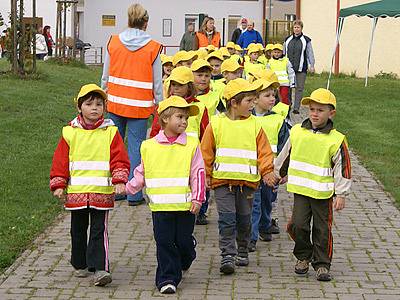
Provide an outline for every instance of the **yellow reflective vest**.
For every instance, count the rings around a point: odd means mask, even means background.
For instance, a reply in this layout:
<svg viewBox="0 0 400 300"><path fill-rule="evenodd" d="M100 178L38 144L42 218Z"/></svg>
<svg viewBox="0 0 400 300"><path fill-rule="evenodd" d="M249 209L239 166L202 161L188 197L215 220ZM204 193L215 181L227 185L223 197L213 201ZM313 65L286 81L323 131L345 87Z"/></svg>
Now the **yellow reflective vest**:
<svg viewBox="0 0 400 300"><path fill-rule="evenodd" d="M219 90L210 89L208 93L200 95L197 95L196 98L206 106L208 113L209 118L210 120L212 116L216 114L216 110L220 100L221 95Z"/></svg>
<svg viewBox="0 0 400 300"><path fill-rule="evenodd" d="M276 114L271 114L264 116L256 116L256 119L260 122L261 126L266 134L271 147L272 152L274 153L274 157L278 156L277 155L277 150L279 133L282 126L284 122L284 118L280 115L275 113Z"/></svg>
<svg viewBox="0 0 400 300"><path fill-rule="evenodd" d="M205 109L206 108L204 103L200 102L192 102L192 104L196 105L199 109L199 114L195 115L197 116L192 116L188 118L188 125L185 131L188 136L190 136L195 137L199 139L200 137L200 128L201 122Z"/></svg>
<svg viewBox="0 0 400 300"><path fill-rule="evenodd" d="M70 126L65 126L62 131L63 137L69 146L69 167L70 177L67 189L67 194L76 193L90 193L111 194L115 191L112 182L112 175L110 171L110 147L114 137L118 130L116 126L109 126L103 129L87 130Z"/></svg>
<svg viewBox="0 0 400 300"><path fill-rule="evenodd" d="M251 182L259 182L260 177L257 166L257 147L256 140L261 128L261 126L254 116L251 115L249 118L242 120L230 120L225 113L212 117L211 122L216 148L215 159L212 172L212 177L218 179L245 180Z"/></svg>
<svg viewBox="0 0 400 300"><path fill-rule="evenodd" d="M332 159L339 149L345 139L344 135L334 129L328 134L320 133L315 133L308 129L302 128L300 124L296 124L291 130L290 139L291 145L290 164L289 162L287 191L303 195L317 199L329 199L334 193L334 179L332 165Z"/></svg>
<svg viewBox="0 0 400 300"><path fill-rule="evenodd" d="M278 77L278 80L281 85L283 84L285 85L289 84L289 76L287 70L288 63L289 61L287 57L285 56L284 58L278 59L271 58L268 63L271 70L275 72L275 73Z"/></svg>
<svg viewBox="0 0 400 300"><path fill-rule="evenodd" d="M149 208L153 211L185 211L190 209L191 205L191 190L189 181L191 166L191 162L199 143L199 139L187 135L187 141L186 145L179 144L175 143L171 145L161 144L157 142L155 138L144 141L141 146L141 156L143 161L146 192L150 200Z"/></svg>
<svg viewBox="0 0 400 300"><path fill-rule="evenodd" d="M289 110L290 106L284 103L280 102L278 102L271 110L276 113L286 118L289 112Z"/></svg>
<svg viewBox="0 0 400 300"><path fill-rule="evenodd" d="M249 61L245 61L244 66L244 72L246 80L248 80L250 75L249 74L249 73L253 73L253 74L257 72L258 71L265 69L266 67L265 65L259 62L253 63Z"/></svg>

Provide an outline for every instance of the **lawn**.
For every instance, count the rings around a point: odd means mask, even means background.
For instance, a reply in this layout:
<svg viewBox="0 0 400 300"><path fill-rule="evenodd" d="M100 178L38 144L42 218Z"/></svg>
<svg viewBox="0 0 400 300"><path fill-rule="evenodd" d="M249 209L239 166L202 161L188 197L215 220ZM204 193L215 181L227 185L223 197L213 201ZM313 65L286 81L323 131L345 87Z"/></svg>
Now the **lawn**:
<svg viewBox="0 0 400 300"><path fill-rule="evenodd" d="M61 211L58 201L51 196L48 185L52 155L61 133L61 127L76 115L73 99L82 84L90 82L99 82L101 70L97 68L93 69L53 65L46 62L38 65L39 72L43 75L41 80L18 80L9 76L0 75L0 117L2 121L0 129L0 156L2 160L0 167L0 216L0 273L11 264L20 253L29 246L32 240L50 224ZM400 103L399 99L400 80L378 79L370 79L370 87L364 88L362 79L346 77L332 79L332 90L338 98L338 113L335 123L338 129L347 135L351 149L358 155L369 170L373 171L386 188L400 204L400 166L397 154L400 153L400 133L395 127L395 121L399 119ZM315 75L307 78L305 95L309 95L312 90L326 85L326 75ZM4 60L0 60L0 71L8 68L8 63ZM65 237L70 234L66 230Z"/></svg>

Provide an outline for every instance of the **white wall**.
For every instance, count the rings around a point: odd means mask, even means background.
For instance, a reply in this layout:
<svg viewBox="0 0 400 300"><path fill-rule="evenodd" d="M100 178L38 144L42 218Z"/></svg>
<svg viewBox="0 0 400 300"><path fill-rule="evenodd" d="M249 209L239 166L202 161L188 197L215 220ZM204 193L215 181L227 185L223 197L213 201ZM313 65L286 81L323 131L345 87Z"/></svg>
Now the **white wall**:
<svg viewBox="0 0 400 300"><path fill-rule="evenodd" d="M184 29L185 14L194 14L205 13L213 17L216 21L217 30L222 33L222 18L226 18L226 35L228 26L228 15L237 15L247 17L255 20L255 29L262 32L262 0L256 1L228 1L204 0L200 1L178 0L170 0L166 1L154 0L148 0L144 1L136 1L143 5L148 11L150 16L149 25L147 30L152 37L165 45L179 45ZM130 0L118 0L118 6L115 5L115 1L103 0L85 0L84 8L85 14L85 42L88 42L97 47L106 45L110 35L120 33L127 25L127 8L134 2ZM162 19L172 19L172 37L162 37ZM101 20L102 15L116 15L116 27L102 27ZM230 37L226 36L226 42Z"/></svg>

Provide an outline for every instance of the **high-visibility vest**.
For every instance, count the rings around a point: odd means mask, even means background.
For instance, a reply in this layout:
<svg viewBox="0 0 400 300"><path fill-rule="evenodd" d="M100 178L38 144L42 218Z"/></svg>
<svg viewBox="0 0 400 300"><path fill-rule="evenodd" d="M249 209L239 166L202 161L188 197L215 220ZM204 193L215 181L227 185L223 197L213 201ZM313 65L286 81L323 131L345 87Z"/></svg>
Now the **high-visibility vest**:
<svg viewBox="0 0 400 300"><path fill-rule="evenodd" d="M278 102L271 110L276 113L286 118L289 112L289 110L290 106L284 103L280 102Z"/></svg>
<svg viewBox="0 0 400 300"><path fill-rule="evenodd" d="M200 137L200 133L201 121L206 107L204 103L200 102L192 102L192 104L196 105L199 109L199 114L192 116L188 118L188 125L185 131L188 136L190 136L195 137L199 139Z"/></svg>
<svg viewBox="0 0 400 300"><path fill-rule="evenodd" d="M219 103L221 96L221 95L220 91L212 89L210 89L208 93L200 95L195 96L200 102L204 103L207 109L209 118L210 120L212 116L216 114L216 109Z"/></svg>
<svg viewBox="0 0 400 300"><path fill-rule="evenodd" d="M186 145L179 144L175 143L171 145L159 144L155 138L144 141L141 146L141 155L144 166L144 173L146 192L150 200L150 207L151 211L185 211L190 209L191 205L191 190L189 181L191 166L191 162L199 143L199 139L187 135L187 141Z"/></svg>
<svg viewBox="0 0 400 300"><path fill-rule="evenodd" d="M269 61L267 57L265 55L261 55L258 59L257 61L261 63L266 66L267 65Z"/></svg>
<svg viewBox="0 0 400 300"><path fill-rule="evenodd" d="M232 59L236 61L240 64L242 64L243 60L241 56L237 54L232 54L234 55L231 55L230 59Z"/></svg>
<svg viewBox="0 0 400 300"><path fill-rule="evenodd" d="M201 48L206 47L211 44L217 48L219 48L220 44L220 34L219 32L215 32L213 35L211 42L210 44L208 38L205 34L204 34L200 32L196 32L196 36L198 40L198 48Z"/></svg>
<svg viewBox="0 0 400 300"><path fill-rule="evenodd" d="M216 148L215 159L212 172L212 177L219 179L244 180L251 182L258 182L260 179L257 166L257 146L256 139L262 127L252 114L249 118L242 120L230 120L224 113L213 117L211 121Z"/></svg>
<svg viewBox="0 0 400 300"><path fill-rule="evenodd" d="M287 70L287 66L289 61L287 57L282 57L284 58L278 59L271 58L268 63L271 70L275 72L275 73L278 77L278 80L281 85L283 84L287 84L291 81L289 81L289 76Z"/></svg>
<svg viewBox="0 0 400 300"><path fill-rule="evenodd" d="M253 73L253 74L260 70L261 70L265 69L265 65L261 63L257 62L255 63L249 62L251 61L246 61L244 64L244 71L246 80L250 79L249 78L249 73Z"/></svg>
<svg viewBox="0 0 400 300"><path fill-rule="evenodd" d="M277 149L279 133L282 126L284 122L284 117L278 114L270 114L266 116L256 116L256 119L260 122L261 126L266 134L271 147L272 153L273 151L275 158L277 155Z"/></svg>
<svg viewBox="0 0 400 300"><path fill-rule="evenodd" d="M332 158L339 149L345 139L344 135L334 129L328 134L320 133L314 133L310 130L302 128L300 124L296 124L291 130L290 141L292 145L289 164L287 190L291 192L303 195L317 199L329 199L334 193L334 179L332 165Z"/></svg>
<svg viewBox="0 0 400 300"><path fill-rule="evenodd" d="M111 194L115 191L112 182L112 175L110 171L110 147L114 137L118 130L116 126L109 126L103 129L87 130L70 126L65 126L62 131L62 135L64 139L69 146L69 167L70 177L67 189L67 194L76 193L90 193Z"/></svg>
<svg viewBox="0 0 400 300"><path fill-rule="evenodd" d="M112 36L108 45L108 51L110 55L110 60L108 86L108 97L107 110L117 115L130 118L147 118L153 113L154 109L153 78L153 64L161 50L162 46L157 42L152 40L147 44L136 51L130 51L123 45L118 36Z"/></svg>

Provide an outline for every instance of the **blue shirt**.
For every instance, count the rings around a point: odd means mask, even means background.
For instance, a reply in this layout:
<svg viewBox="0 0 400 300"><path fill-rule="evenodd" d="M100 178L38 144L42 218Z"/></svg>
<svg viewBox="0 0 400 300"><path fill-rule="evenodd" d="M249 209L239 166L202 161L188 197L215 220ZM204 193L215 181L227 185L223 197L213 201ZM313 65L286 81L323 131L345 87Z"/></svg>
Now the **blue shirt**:
<svg viewBox="0 0 400 300"><path fill-rule="evenodd" d="M241 34L237 43L239 45L243 48L247 48L247 46L251 43L259 43L263 44L263 40L259 32L253 29L254 30L249 31L249 30L246 31Z"/></svg>

